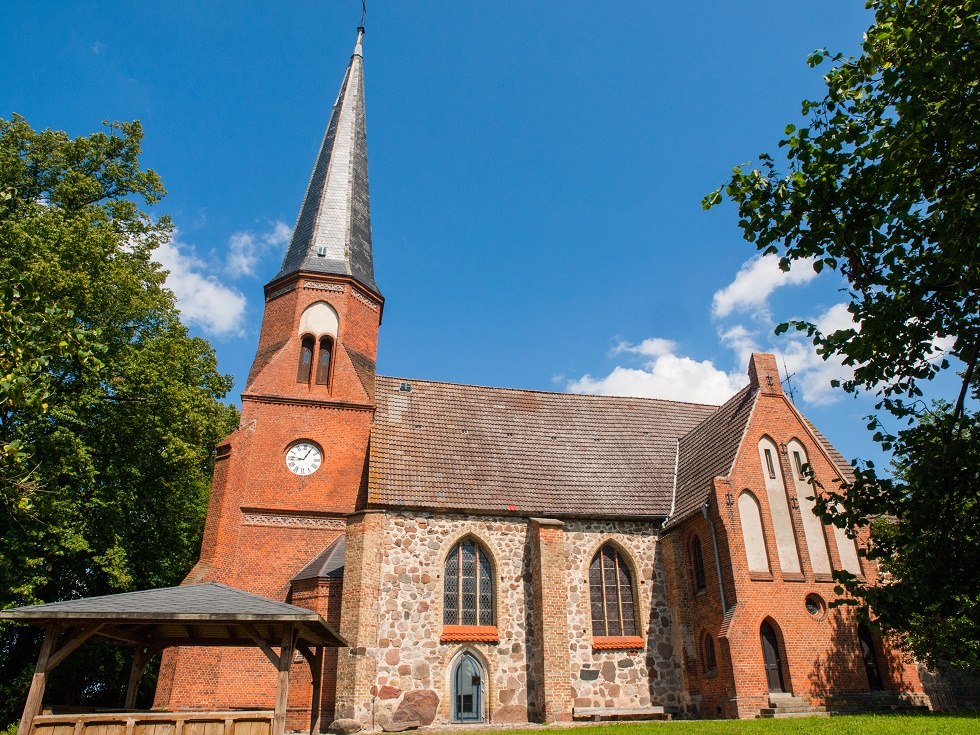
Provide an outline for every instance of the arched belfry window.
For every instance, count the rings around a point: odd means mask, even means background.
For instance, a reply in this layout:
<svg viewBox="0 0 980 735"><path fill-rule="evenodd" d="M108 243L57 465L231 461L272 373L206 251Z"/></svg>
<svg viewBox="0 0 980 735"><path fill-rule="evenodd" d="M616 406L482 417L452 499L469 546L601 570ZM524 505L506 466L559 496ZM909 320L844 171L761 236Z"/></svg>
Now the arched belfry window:
<svg viewBox="0 0 980 735"><path fill-rule="evenodd" d="M331 337L327 336L321 338L319 342L319 348L317 356L317 362L315 379L315 383L319 385L329 385L331 364L334 343Z"/></svg>
<svg viewBox="0 0 980 735"><path fill-rule="evenodd" d="M297 382L308 384L311 376L313 361L313 356L315 341L312 336L307 335L302 338L297 373Z"/></svg>
<svg viewBox="0 0 980 735"><path fill-rule="evenodd" d="M606 544L593 557L589 570L589 581L593 637L617 636L638 636L637 630L633 581L629 568L618 549L613 544Z"/></svg>
<svg viewBox="0 0 980 735"><path fill-rule="evenodd" d="M691 543L691 559L693 571L695 591L700 592L706 590L706 579L702 547L699 536L694 536Z"/></svg>
<svg viewBox="0 0 980 735"><path fill-rule="evenodd" d="M492 566L488 555L484 548L471 538L466 538L454 546L446 558L445 569L444 600L444 626L494 626L494 592Z"/></svg>

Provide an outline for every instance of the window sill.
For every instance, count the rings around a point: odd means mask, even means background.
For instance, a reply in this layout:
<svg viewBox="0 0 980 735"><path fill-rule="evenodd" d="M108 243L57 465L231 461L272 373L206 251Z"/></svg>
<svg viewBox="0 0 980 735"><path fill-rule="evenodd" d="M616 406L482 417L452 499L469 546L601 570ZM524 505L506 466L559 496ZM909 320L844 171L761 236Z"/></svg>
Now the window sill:
<svg viewBox="0 0 980 735"><path fill-rule="evenodd" d="M771 573L761 572L749 572L749 577L751 581L773 581L773 577Z"/></svg>
<svg viewBox="0 0 980 735"><path fill-rule="evenodd" d="M444 625L442 630L441 639L442 642L480 642L495 643L499 641L497 626L448 625Z"/></svg>
<svg viewBox="0 0 980 735"><path fill-rule="evenodd" d="M792 582L802 582L806 581L805 575L801 573L783 573L782 576L783 581Z"/></svg>
<svg viewBox="0 0 980 735"><path fill-rule="evenodd" d="M592 647L595 650L633 650L645 648L645 640L640 636L593 636Z"/></svg>
<svg viewBox="0 0 980 735"><path fill-rule="evenodd" d="M822 582L824 583L829 582L833 582L833 576L830 574L824 574L820 573L814 575L815 582Z"/></svg>

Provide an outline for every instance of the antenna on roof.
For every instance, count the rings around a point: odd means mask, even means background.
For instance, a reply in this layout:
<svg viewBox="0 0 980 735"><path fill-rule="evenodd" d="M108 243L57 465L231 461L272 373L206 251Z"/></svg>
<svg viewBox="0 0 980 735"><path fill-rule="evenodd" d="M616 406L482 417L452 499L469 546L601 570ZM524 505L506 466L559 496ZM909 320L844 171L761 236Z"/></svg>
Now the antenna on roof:
<svg viewBox="0 0 980 735"><path fill-rule="evenodd" d="M783 371L786 377L781 382L784 386L784 390L789 397L792 403L795 405L795 389L790 379L795 376L795 372L789 374L784 355L782 355L783 367Z"/></svg>

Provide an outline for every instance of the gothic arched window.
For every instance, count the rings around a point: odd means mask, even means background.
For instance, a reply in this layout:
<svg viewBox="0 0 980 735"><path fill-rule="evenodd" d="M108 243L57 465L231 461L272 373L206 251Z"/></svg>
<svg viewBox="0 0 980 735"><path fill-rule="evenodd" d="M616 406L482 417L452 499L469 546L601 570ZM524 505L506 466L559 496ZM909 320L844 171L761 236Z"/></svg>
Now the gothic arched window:
<svg viewBox="0 0 980 735"><path fill-rule="evenodd" d="M702 660L703 670L706 675L711 675L717 672L717 664L716 653L713 638L709 633L705 633L702 642Z"/></svg>
<svg viewBox="0 0 980 735"><path fill-rule="evenodd" d="M705 573L703 555L700 539L698 536L694 536L691 543L691 556L694 578L695 591L700 592L706 590L706 577Z"/></svg>
<svg viewBox="0 0 980 735"><path fill-rule="evenodd" d="M589 582L593 636L638 636L635 610L633 584L629 568L618 549L610 544L606 544L596 554L592 560L589 570Z"/></svg>
<svg viewBox="0 0 980 735"><path fill-rule="evenodd" d="M494 626L494 595L492 566L487 552L473 539L467 538L455 545L447 556L445 566L444 603L444 626Z"/></svg>
<svg viewBox="0 0 980 735"><path fill-rule="evenodd" d="M331 362L333 347L333 339L330 337L322 337L319 343L319 347L315 379L315 383L319 385L329 385Z"/></svg>
<svg viewBox="0 0 980 735"><path fill-rule="evenodd" d="M297 374L297 382L304 383L309 383L312 369L314 345L316 340L311 336L304 336L302 339Z"/></svg>

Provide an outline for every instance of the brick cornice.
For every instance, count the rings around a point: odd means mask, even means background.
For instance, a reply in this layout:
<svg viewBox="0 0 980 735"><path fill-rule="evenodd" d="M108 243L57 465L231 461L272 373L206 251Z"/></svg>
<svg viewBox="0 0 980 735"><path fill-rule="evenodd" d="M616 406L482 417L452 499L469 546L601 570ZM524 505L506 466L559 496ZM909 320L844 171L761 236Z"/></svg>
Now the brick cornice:
<svg viewBox="0 0 980 735"><path fill-rule="evenodd" d="M249 401L257 403L302 406L306 407L325 408L373 412L375 408L374 404L369 404L317 399L305 399L305 398L253 393L241 393L242 402Z"/></svg>

